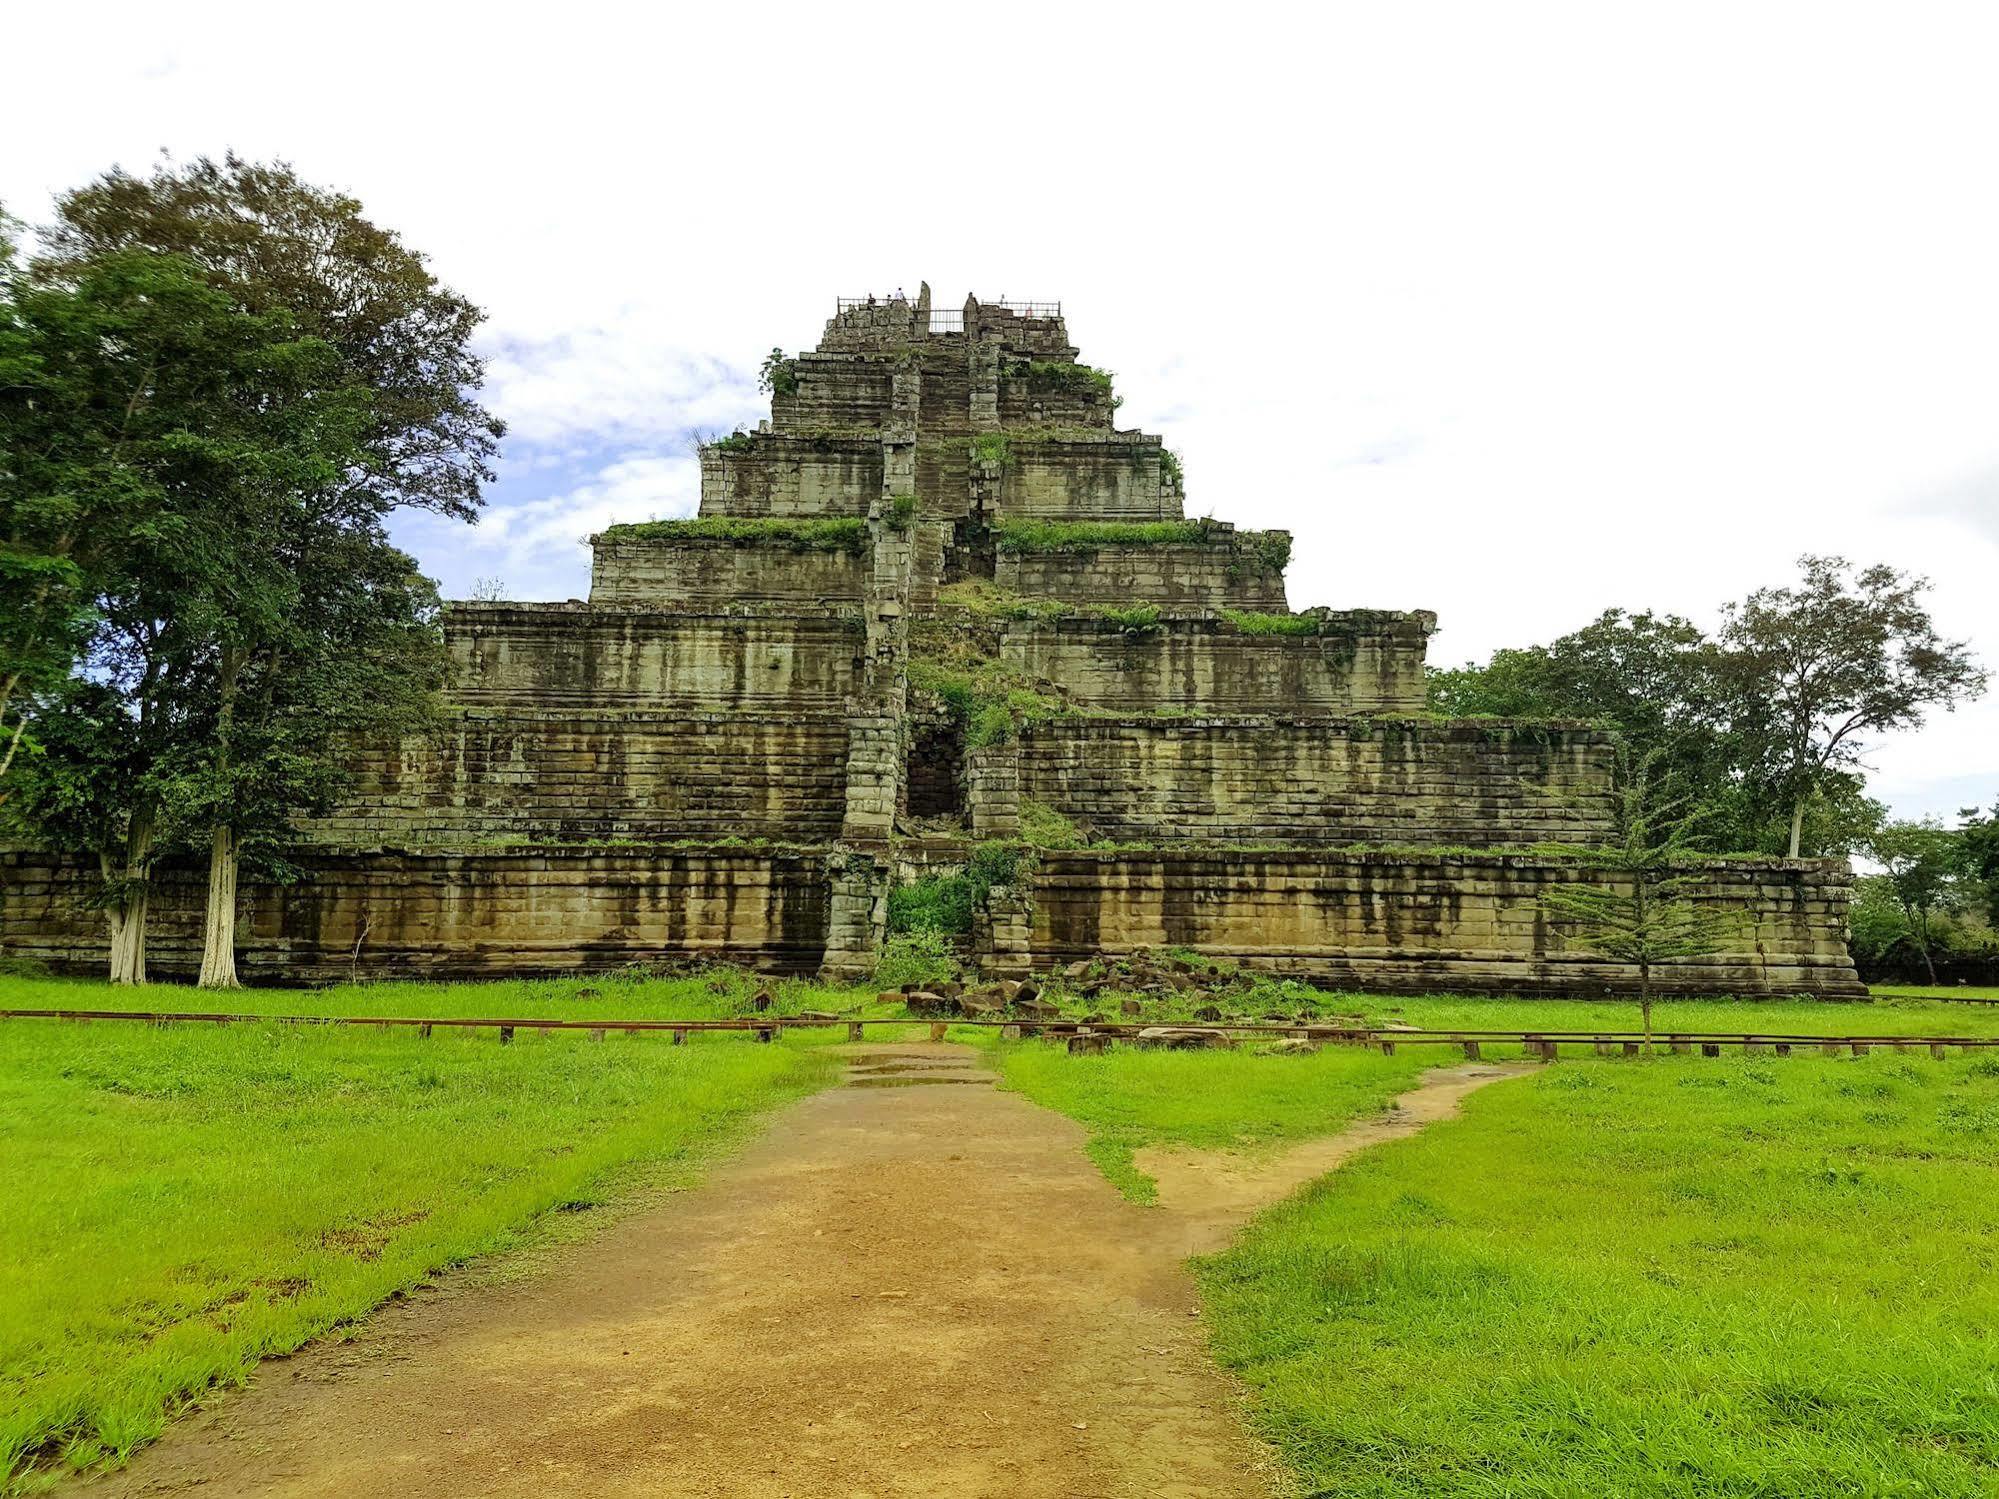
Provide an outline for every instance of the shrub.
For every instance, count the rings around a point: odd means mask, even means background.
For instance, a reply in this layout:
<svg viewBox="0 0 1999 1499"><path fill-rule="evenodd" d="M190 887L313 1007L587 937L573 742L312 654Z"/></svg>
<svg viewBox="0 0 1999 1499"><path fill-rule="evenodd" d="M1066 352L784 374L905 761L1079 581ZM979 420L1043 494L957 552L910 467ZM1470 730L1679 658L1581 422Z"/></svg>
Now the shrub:
<svg viewBox="0 0 1999 1499"><path fill-rule="evenodd" d="M1013 462L1009 439L1005 433L983 433L973 439L968 450L971 461L977 465L1002 471L1012 468Z"/></svg>
<svg viewBox="0 0 1999 1499"><path fill-rule="evenodd" d="M1319 617L1309 614L1278 614L1222 608L1217 612L1241 634L1264 636L1307 636L1319 634L1321 624Z"/></svg>
<svg viewBox="0 0 1999 1499"><path fill-rule="evenodd" d="M941 931L925 930L896 934L887 939L875 970L875 982L882 987L899 987L907 983L932 987L962 977L962 966L947 937Z"/></svg>
<svg viewBox="0 0 1999 1499"><path fill-rule="evenodd" d="M1031 846L1050 849L1078 849L1087 846L1087 838L1074 822L1044 802L1023 797L1019 804L1019 817L1022 836Z"/></svg>
<svg viewBox="0 0 1999 1499"><path fill-rule="evenodd" d="M772 395L790 396L796 394L798 387L797 361L786 356L782 348L773 348L762 364L759 377L759 389Z"/></svg>
<svg viewBox="0 0 1999 1499"><path fill-rule="evenodd" d="M893 934L922 933L968 934L972 929L974 890L966 874L927 875L910 884L895 887L889 894L888 929Z"/></svg>

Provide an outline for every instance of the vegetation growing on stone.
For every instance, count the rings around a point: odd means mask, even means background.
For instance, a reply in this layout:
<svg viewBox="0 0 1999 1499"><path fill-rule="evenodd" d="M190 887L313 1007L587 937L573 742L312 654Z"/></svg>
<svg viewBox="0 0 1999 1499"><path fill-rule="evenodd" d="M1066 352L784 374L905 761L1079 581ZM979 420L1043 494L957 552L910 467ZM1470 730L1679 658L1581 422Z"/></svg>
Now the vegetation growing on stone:
<svg viewBox="0 0 1999 1499"><path fill-rule="evenodd" d="M1034 847L1054 850L1077 849L1087 845L1088 839L1075 822L1044 802L1023 796L1019 802L1018 818L1022 839Z"/></svg>
<svg viewBox="0 0 1999 1499"><path fill-rule="evenodd" d="M995 432L980 434L971 439L968 449L970 459L974 465L1003 473L1014 465L1008 434Z"/></svg>
<svg viewBox="0 0 1999 1499"><path fill-rule="evenodd" d="M952 934L970 934L976 909L994 887L1014 885L1031 854L1022 845L1000 841L980 843L971 853L964 872L928 876L890 891L888 919L891 933L933 932Z"/></svg>
<svg viewBox="0 0 1999 1499"><path fill-rule="evenodd" d="M1323 623L1320 617L1310 614L1285 614L1238 610L1224 607L1217 611L1239 634L1261 636L1307 636L1319 634Z"/></svg>
<svg viewBox="0 0 1999 1499"><path fill-rule="evenodd" d="M1017 520L1001 521L993 527L995 543L1002 551L1025 553L1099 550L1106 547L1205 544L1230 533L1227 528L1209 519L1181 521L1133 522L1076 522Z"/></svg>
<svg viewBox="0 0 1999 1499"><path fill-rule="evenodd" d="M1009 362L1008 373L1018 378L1024 378L1031 391L1062 392L1088 395L1107 400L1112 399L1113 374L1079 362L1028 360Z"/></svg>
<svg viewBox="0 0 1999 1499"><path fill-rule="evenodd" d="M703 445L707 450L719 452L747 452L755 446L754 435L740 429L715 438Z"/></svg>
<svg viewBox="0 0 1999 1499"><path fill-rule="evenodd" d="M743 546L782 547L793 551L862 554L867 542L866 522L857 518L763 518L697 517L617 524L604 530L596 539L602 542L627 542L695 540L724 541Z"/></svg>
<svg viewBox="0 0 1999 1499"><path fill-rule="evenodd" d="M1107 548L1227 544L1241 561L1265 570L1281 572L1288 562L1291 548L1289 534L1279 531L1244 531L1207 517L1180 521L1135 521L1079 522L1025 520L1003 520L993 527L995 545L1002 551L1023 554L1070 552L1090 554Z"/></svg>
<svg viewBox="0 0 1999 1499"><path fill-rule="evenodd" d="M914 495L898 495L893 498L886 516L886 523L890 529L899 532L907 532L913 524L918 511L918 501Z"/></svg>
<svg viewBox="0 0 1999 1499"><path fill-rule="evenodd" d="M799 382L797 360L787 356L781 347L774 347L761 364L758 389L777 396L790 396L796 394Z"/></svg>

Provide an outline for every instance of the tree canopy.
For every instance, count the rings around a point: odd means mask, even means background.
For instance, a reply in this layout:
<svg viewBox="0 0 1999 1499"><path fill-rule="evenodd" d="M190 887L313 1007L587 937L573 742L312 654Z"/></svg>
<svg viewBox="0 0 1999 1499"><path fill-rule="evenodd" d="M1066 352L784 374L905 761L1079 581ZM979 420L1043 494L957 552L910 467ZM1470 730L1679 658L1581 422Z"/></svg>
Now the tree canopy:
<svg viewBox="0 0 1999 1499"><path fill-rule="evenodd" d="M1953 706L1983 689L1985 677L1964 643L1942 639L1921 602L1925 581L1882 566L1855 571L1839 558L1807 557L1796 586L1761 589L1723 611L1721 629L1711 635L1683 617L1614 610L1545 646L1501 650L1483 665L1431 671L1430 703L1439 713L1584 718L1615 727L1639 755L1657 755L1662 772L1689 790L1704 811L1698 839L1705 848L1728 851L1842 853L1858 849L1885 812L1865 796L1861 752L1881 734L1918 725L1929 708Z"/></svg>
<svg viewBox="0 0 1999 1499"><path fill-rule="evenodd" d="M16 691L31 706L12 722L33 763L8 779L16 825L101 858L114 937L136 916L138 952L113 977L143 977L144 893L149 862L163 848L206 848L211 870L202 982L232 985L238 867L246 853L279 872L296 816L323 808L342 784L341 735L404 732L428 721L445 671L435 588L388 539L385 517L401 506L472 519L503 427L476 400L483 369L469 342L481 315L348 197L303 183L289 168L230 157L135 176L116 171L64 197L27 268L9 261L0 345L8 451L29 455L0 473L0 566L38 586L11 590L0 616ZM105 798L92 817L79 816L79 796L92 787Z"/></svg>

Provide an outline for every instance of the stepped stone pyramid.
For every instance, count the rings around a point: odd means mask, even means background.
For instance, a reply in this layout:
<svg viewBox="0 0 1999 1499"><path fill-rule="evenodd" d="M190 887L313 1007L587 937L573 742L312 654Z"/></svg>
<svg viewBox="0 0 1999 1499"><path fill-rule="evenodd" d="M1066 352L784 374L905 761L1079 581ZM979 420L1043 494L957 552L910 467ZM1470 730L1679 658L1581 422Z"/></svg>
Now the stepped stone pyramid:
<svg viewBox="0 0 1999 1499"><path fill-rule="evenodd" d="M1156 436L1117 428L1111 377L1079 361L1059 305L979 303L943 310L919 297L841 299L816 350L769 362L770 419L702 448L699 518L615 526L596 537L588 603L454 603L446 625L457 677L445 731L427 739L355 747L349 804L306 827L305 882L248 894L242 960L246 972L301 980L396 970L462 975L581 970L693 954L860 976L882 949L897 887L979 866L967 951L990 974L1145 946L1184 946L1347 987L1600 993L1631 988L1636 976L1549 927L1538 898L1549 883L1592 877L1549 846L1598 844L1609 831L1610 737L1584 723L1445 722L1424 713L1429 613L1286 608L1287 534L1186 517L1180 465ZM1727 860L1710 867L1709 897L1740 916L1735 952L1672 967L1664 988L1762 994L1859 990L1843 941L1847 871L1831 861ZM90 878L80 866L17 851L0 915L0 942L64 965L93 965L103 938L79 903ZM195 892L157 900L156 967L193 966Z"/></svg>

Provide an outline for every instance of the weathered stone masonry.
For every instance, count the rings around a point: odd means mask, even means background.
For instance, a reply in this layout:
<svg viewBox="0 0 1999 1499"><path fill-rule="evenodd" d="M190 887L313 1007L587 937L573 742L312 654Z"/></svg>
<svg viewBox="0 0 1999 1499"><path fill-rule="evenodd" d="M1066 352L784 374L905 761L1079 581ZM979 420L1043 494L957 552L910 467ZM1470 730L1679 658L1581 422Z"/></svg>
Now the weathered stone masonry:
<svg viewBox="0 0 1999 1499"><path fill-rule="evenodd" d="M1181 468L1155 435L1116 429L1110 378L1080 363L1058 306L932 305L919 297L841 302L818 345L778 369L769 421L704 448L699 518L599 535L588 603L454 603L445 627L456 674L450 712L430 736L349 747L355 782L344 806L303 826L300 882L245 890L241 968L261 980L586 971L681 954L860 975L881 949L892 882L965 860L977 840L1040 838L1015 886L994 891L975 916L974 955L995 973L1152 944L1186 946L1337 984L1390 991L1597 992L1630 988L1635 976L1551 932L1539 900L1548 883L1591 876L1541 845L1595 843L1607 830L1610 739L1586 725L1438 721L1424 714L1429 612L1287 609L1284 534L1186 520ZM1707 870L1707 898L1735 912L1740 939L1717 960L1671 965L1661 987L1682 992L1843 993L1858 990L1844 943L1847 872L1832 861L1727 861ZM81 860L0 851L0 950L87 972L103 962L104 935ZM185 974L198 959L199 872L167 869L153 903L153 967Z"/></svg>

